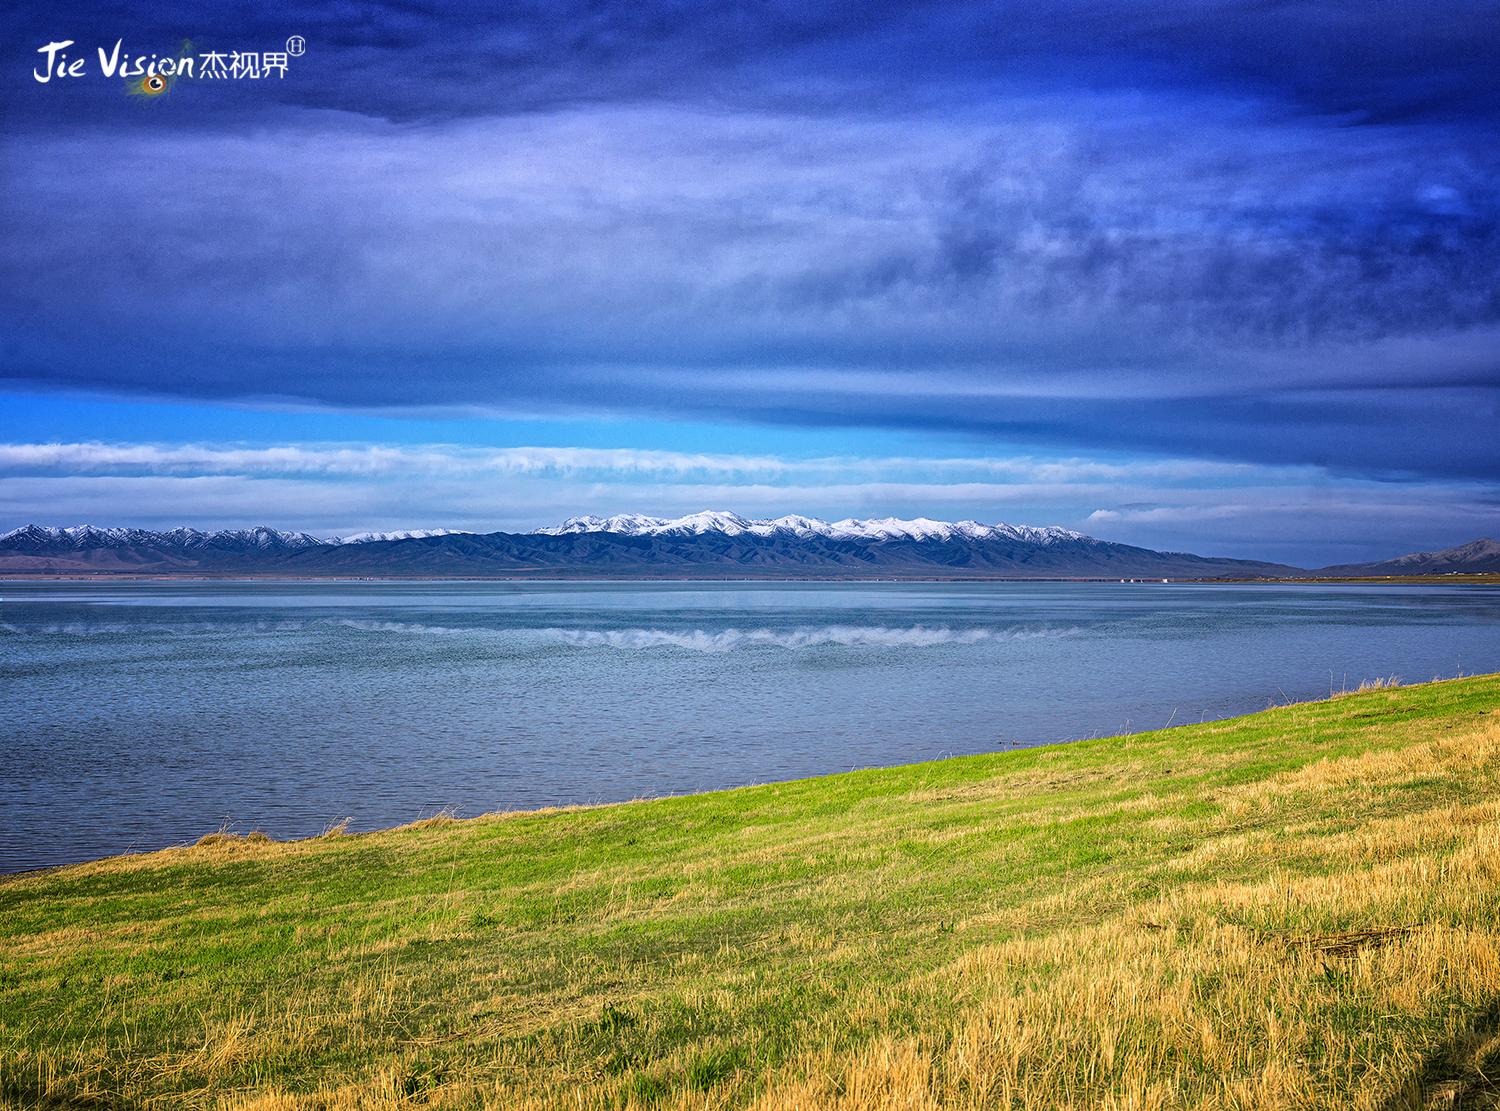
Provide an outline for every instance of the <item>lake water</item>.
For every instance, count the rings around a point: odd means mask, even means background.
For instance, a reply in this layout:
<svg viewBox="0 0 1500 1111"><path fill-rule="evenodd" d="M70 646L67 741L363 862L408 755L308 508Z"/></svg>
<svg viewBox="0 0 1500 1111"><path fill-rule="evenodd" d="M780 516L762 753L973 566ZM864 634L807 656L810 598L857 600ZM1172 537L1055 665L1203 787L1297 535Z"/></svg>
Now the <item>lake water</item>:
<svg viewBox="0 0 1500 1111"><path fill-rule="evenodd" d="M348 816L354 829L400 824L449 807L463 813L684 792L1221 718L1393 674L1409 681L1500 670L1500 589L1491 587L1219 586L1180 584L0 583L0 871L183 843L221 826L304 837Z"/></svg>

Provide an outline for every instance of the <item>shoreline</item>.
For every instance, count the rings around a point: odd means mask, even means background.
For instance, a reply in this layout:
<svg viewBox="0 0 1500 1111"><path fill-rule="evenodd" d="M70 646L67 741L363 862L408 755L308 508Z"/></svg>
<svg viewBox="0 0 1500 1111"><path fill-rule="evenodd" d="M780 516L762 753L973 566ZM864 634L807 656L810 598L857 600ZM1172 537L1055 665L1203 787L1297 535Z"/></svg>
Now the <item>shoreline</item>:
<svg viewBox="0 0 1500 1111"><path fill-rule="evenodd" d="M972 1094L1007 1090L1028 1107L1096 1105L1151 1084L1196 1107L1222 1097L1229 1066L1244 1106L1297 1108L1310 1090L1331 1106L1419 1091L1484 1091L1457 1051L1491 1037L1500 970L1500 902L1488 896L1500 830L1500 674L1381 689L1170 729L637 802L424 821L376 832L286 841L212 834L192 846L13 876L0 883L0 1094L21 1106L127 1105L313 1107L622 1107L852 1110L842 1091L874 1093L858 1108L977 1106ZM833 1094L810 1103L809 1083Z"/></svg>
<svg viewBox="0 0 1500 1111"><path fill-rule="evenodd" d="M1376 683L1299 701L1289 701L1248 713L1107 735L1069 738L1026 744L1018 742L1004 748L907 763L869 765L782 780L763 780L697 791L640 796L596 802L583 802L492 810L464 817L442 808L435 815L406 822L338 833L340 837L357 838L376 836L437 823L458 824L516 819L715 796L755 790L813 784L847 775L900 772L904 769L1005 756L1010 754L1045 752L1080 745L1119 742L1187 729L1227 725L1292 707L1334 704L1341 700L1378 691L1408 691L1479 680L1500 680L1500 671L1472 675L1459 675L1409 683ZM194 849L217 839L232 841L252 838L273 845L297 845L327 839L329 832L295 837L276 838L254 829L239 834L222 828L188 840L137 851L127 851L73 861L0 871L0 888L16 878Z"/></svg>

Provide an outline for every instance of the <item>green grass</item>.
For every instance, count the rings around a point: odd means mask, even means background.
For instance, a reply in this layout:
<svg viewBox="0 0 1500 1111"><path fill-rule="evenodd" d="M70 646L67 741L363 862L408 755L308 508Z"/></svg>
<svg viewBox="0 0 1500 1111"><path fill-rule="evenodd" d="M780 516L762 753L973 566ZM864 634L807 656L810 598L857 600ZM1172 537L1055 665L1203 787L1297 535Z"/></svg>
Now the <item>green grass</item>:
<svg viewBox="0 0 1500 1111"><path fill-rule="evenodd" d="M1202 726L607 807L506 815L286 843L235 839L0 880L0 1106L521 1107L1092 1107L1423 1107L1448 1098L1486 1107L1491 1040L1500 1022L1500 676L1364 693Z"/></svg>

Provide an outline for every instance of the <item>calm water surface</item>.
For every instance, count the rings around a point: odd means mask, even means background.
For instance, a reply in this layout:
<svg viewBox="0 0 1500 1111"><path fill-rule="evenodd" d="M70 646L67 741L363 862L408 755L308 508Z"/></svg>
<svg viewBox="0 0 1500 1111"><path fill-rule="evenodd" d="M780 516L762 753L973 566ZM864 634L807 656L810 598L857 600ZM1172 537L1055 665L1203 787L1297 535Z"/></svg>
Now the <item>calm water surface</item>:
<svg viewBox="0 0 1500 1111"><path fill-rule="evenodd" d="M1225 717L1392 673L1409 680L1500 670L1500 589L1483 587L1225 586L1142 584L789 584L205 583L0 584L0 871L182 843L226 823L283 837L310 835L347 816L356 829L396 824L452 807L461 813L682 792Z"/></svg>

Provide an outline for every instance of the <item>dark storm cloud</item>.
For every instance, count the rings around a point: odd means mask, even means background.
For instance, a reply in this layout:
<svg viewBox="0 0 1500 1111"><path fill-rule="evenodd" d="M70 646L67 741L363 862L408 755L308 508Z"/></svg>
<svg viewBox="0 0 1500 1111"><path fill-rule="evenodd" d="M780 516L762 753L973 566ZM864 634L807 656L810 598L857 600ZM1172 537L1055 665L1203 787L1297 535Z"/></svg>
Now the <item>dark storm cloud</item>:
<svg viewBox="0 0 1500 1111"><path fill-rule="evenodd" d="M31 45L7 63L0 373L14 381L222 399L281 397L346 407L439 405L646 411L808 424L857 423L1346 467L1494 477L1500 338L1500 180L1495 66L1500 5L1094 3L879 5L604 4L457 8L422 5L116 6L12 11L16 42L68 37L156 50L187 33L205 47L274 49L289 33L307 37L308 53L285 81L186 87L161 107L128 103L113 82L42 86L30 79Z"/></svg>
<svg viewBox="0 0 1500 1111"><path fill-rule="evenodd" d="M1087 0L831 4L640 0L632 3L556 2L495 4L365 3L214 4L170 0L152 4L12 5L8 41L24 44L57 36L125 35L142 43L192 38L209 48L270 48L291 34L302 34L313 48L299 81L277 89L271 102L337 109L399 120L446 118L645 98L718 102L741 107L801 103L845 106L849 94L931 102L964 95L963 88L997 80L1081 86L1217 86L1272 94L1301 109L1373 123L1438 118L1494 118L1495 69L1500 60L1500 7L1494 3L1372 4L1366 0L1238 3L1207 0ZM237 107L266 104L237 98Z"/></svg>

